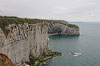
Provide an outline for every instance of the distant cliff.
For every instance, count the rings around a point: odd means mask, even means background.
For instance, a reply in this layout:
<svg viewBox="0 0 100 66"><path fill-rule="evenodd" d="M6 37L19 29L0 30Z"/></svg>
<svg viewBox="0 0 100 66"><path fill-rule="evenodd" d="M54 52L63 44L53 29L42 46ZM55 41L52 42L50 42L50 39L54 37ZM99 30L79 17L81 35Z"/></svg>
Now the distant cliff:
<svg viewBox="0 0 100 66"><path fill-rule="evenodd" d="M8 58L12 60L12 62L18 65L19 65L25 62L29 62L29 55L31 55L35 57L41 57L41 55L45 52L47 54L48 54L48 50L50 50L48 46L48 33L51 34L55 34L55 33L59 34L72 35L79 35L79 28L78 26L69 24L66 21L66 24L61 21L53 20L45 20L35 19L13 18L7 18L1 17L0 20L0 53L6 55L4 56L8 56Z"/></svg>
<svg viewBox="0 0 100 66"><path fill-rule="evenodd" d="M45 23L48 27L48 34L58 34L71 35L79 35L80 34L79 29L79 27L78 26L73 24L69 24L67 21L61 20L44 20L44 25Z"/></svg>

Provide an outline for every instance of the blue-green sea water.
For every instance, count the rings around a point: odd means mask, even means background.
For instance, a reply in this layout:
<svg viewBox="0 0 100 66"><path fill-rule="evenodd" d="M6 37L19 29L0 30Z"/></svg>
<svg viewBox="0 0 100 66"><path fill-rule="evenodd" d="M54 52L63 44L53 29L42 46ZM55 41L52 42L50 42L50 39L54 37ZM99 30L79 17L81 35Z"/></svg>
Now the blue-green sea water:
<svg viewBox="0 0 100 66"><path fill-rule="evenodd" d="M50 47L53 51L57 51L62 53L62 56L54 58L48 62L49 63L42 65L45 66L100 66L100 23L95 23L96 22L92 23L74 23L77 24L80 28L80 36L70 36L58 35L52 36L50 37L50 41L49 43ZM71 52L76 52L83 53L79 56L73 56L69 53Z"/></svg>

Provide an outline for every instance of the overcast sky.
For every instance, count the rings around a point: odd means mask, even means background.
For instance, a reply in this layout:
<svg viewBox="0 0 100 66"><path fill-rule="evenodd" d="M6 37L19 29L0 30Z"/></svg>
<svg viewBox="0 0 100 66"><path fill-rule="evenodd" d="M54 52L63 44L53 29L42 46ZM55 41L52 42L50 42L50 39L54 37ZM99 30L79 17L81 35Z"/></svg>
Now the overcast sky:
<svg viewBox="0 0 100 66"><path fill-rule="evenodd" d="M34 18L50 19L57 19L71 21L75 21L90 22L100 22L100 0L0 0L0 15L13 16L23 17Z"/></svg>

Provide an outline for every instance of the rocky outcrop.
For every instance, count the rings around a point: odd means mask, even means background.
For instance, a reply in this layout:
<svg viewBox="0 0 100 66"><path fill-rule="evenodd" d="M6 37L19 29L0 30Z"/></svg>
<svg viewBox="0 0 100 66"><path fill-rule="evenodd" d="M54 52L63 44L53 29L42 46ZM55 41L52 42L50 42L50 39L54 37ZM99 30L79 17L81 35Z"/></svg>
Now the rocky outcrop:
<svg viewBox="0 0 100 66"><path fill-rule="evenodd" d="M20 63L28 62L29 60L29 56L30 54L34 56L35 57L39 57L43 52L48 50L48 33L47 35L48 28L44 25L38 23L36 24L31 24L25 23L23 24L16 24L18 25L14 24L11 24L7 26L6 25L6 29L10 30L9 31L8 36L6 37L1 28L0 31L0 53L2 53L9 57L12 61L14 63L18 65L22 64Z"/></svg>
<svg viewBox="0 0 100 66"><path fill-rule="evenodd" d="M66 22L67 23L63 22L64 23L60 22L61 23L57 22L59 23L55 22L44 22L48 27L48 34L58 34L71 35L79 35L80 34L79 31L79 27L76 25L69 24Z"/></svg>

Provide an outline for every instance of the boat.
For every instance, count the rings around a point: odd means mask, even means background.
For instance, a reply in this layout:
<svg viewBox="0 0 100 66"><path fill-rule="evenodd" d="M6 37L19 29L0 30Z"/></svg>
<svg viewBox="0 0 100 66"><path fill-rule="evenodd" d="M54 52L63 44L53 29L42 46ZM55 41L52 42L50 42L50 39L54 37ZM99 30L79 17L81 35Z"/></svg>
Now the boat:
<svg viewBox="0 0 100 66"><path fill-rule="evenodd" d="M74 56L78 56L82 54L80 53L71 52L70 54Z"/></svg>

